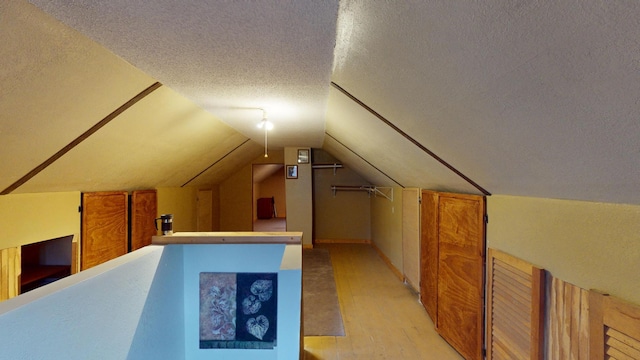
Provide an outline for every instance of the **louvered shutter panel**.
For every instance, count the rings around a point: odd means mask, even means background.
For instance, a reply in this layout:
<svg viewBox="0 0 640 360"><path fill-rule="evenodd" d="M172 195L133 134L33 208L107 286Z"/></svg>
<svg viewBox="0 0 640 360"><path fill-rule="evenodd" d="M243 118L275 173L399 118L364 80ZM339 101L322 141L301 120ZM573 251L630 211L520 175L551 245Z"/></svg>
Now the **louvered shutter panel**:
<svg viewBox="0 0 640 360"><path fill-rule="evenodd" d="M542 359L543 331L544 286L544 274L543 270L512 256L494 249L489 249L488 292L487 351L487 359Z"/></svg>
<svg viewBox="0 0 640 360"><path fill-rule="evenodd" d="M590 315L590 359L619 359L640 360L640 306L634 305L623 301L614 297L602 294L595 291L590 291L589 299Z"/></svg>

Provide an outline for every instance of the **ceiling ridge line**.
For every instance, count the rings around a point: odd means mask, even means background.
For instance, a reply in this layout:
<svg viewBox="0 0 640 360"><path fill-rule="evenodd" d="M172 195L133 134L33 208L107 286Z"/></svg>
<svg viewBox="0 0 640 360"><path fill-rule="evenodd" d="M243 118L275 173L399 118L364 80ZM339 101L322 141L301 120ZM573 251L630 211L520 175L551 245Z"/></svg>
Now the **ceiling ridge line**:
<svg viewBox="0 0 640 360"><path fill-rule="evenodd" d="M491 193L482 187L444 160L406 133L394 124L367 105L358 99L339 85L332 81L331 85L353 101L362 107L390 127L407 140L412 143L430 156L450 170L473 186L485 195L490 197Z"/></svg>
<svg viewBox="0 0 640 360"><path fill-rule="evenodd" d="M219 159L217 160L199 173L193 177L180 187L184 187L201 175L221 161L232 153L251 140L252 139L248 138L247 139L227 153Z"/></svg>
<svg viewBox="0 0 640 360"><path fill-rule="evenodd" d="M405 186L401 184L394 179L383 171L378 168L363 157L357 153L333 136L327 132L325 130L325 134L334 140L352 153L357 156L364 161L369 165L382 174L400 186L400 187L405 188Z"/></svg>
<svg viewBox="0 0 640 360"><path fill-rule="evenodd" d="M156 82L126 102L90 128L67 145L32 170L21 178L2 191L0 195L6 195L12 192L35 176L70 151L75 147L95 133L125 111L163 85L159 82Z"/></svg>

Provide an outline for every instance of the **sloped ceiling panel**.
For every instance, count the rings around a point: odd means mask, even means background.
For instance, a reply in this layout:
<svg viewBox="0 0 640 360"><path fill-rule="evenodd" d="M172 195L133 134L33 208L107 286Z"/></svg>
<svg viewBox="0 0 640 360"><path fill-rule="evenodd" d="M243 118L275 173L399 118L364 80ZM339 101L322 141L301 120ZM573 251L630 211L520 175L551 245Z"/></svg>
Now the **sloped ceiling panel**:
<svg viewBox="0 0 640 360"><path fill-rule="evenodd" d="M640 34L640 6L637 2L565 1L544 1L516 2L502 1L468 2L433 1L415 2L372 2L345 0L341 2L332 80L364 102L492 193L624 203L640 203L640 108L637 103L640 92L640 70L637 51ZM426 166L424 162L407 153L397 158L390 173L401 173ZM427 185L459 188L447 178L432 176ZM367 142L353 142L353 149L372 159ZM358 129L344 125L349 137ZM423 186L417 181L411 181L407 186ZM330 102L329 114L338 112Z"/></svg>
<svg viewBox="0 0 640 360"><path fill-rule="evenodd" d="M263 146L251 140L248 139L240 145L240 146L229 152L224 156L220 157L216 157L215 162L206 168L188 183L188 186L205 187L215 184L219 184L230 177L262 154L264 150Z"/></svg>
<svg viewBox="0 0 640 360"><path fill-rule="evenodd" d="M209 186L230 176L262 151L262 147L249 139L194 103L165 86L150 87L156 80L137 69L93 41L25 2L16 1L0 3L0 39L4 43L0 50L3 66L0 70L0 135L2 139L0 186L8 193L21 193L77 190L84 191L120 190L189 185ZM116 117L111 114L147 88L155 89ZM108 119L106 124L86 138L83 134ZM62 150L64 154L49 164L51 157ZM32 170L40 170L33 177L29 175ZM73 147L68 145L83 139ZM25 183L16 182L28 178Z"/></svg>
<svg viewBox="0 0 640 360"><path fill-rule="evenodd" d="M166 87L161 87L126 111L19 188L17 192L36 192L43 188L49 191L79 190L84 191L115 190L128 190L140 188L169 187L181 186L248 139L199 107Z"/></svg>
<svg viewBox="0 0 640 360"><path fill-rule="evenodd" d="M263 118L259 108L267 109L269 120L276 125L269 142L276 147L305 145L317 147L321 146L323 134L325 108L330 78L338 7L338 0L322 1L307 0L287 1L272 0L256 1L218 1L184 0L133 1L56 0L52 1L30 0L37 6L96 41L164 84L193 101L253 140L262 143L262 135L255 125Z"/></svg>
<svg viewBox="0 0 640 360"><path fill-rule="evenodd" d="M330 154L337 159L339 159L338 163L345 165L348 164L348 167L369 183L361 185L391 186L402 186L402 184L398 183L380 170L355 153L331 136L326 136L323 146L323 150Z"/></svg>
<svg viewBox="0 0 640 360"><path fill-rule="evenodd" d="M131 98L155 82L152 78L110 53L105 49L26 3L19 1L0 2L0 58L2 62L0 69L0 137L2 151L0 151L0 190L5 189L72 141Z"/></svg>
<svg viewBox="0 0 640 360"><path fill-rule="evenodd" d="M284 165L282 164L262 164L260 165L254 165L252 168L252 177L254 183L259 183L271 176L278 171L283 171Z"/></svg>
<svg viewBox="0 0 640 360"><path fill-rule="evenodd" d="M339 91L332 88L329 98L326 129L327 134L348 148L353 150L361 157L365 159L380 171L404 186L416 186L424 188L475 194L482 194L477 188L443 165L369 112Z"/></svg>

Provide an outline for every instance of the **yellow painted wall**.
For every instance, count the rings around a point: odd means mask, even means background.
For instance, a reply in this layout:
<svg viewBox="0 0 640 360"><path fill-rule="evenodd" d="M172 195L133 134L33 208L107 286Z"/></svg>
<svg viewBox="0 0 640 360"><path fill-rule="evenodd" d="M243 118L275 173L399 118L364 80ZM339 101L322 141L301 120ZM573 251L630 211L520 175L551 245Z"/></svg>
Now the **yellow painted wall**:
<svg viewBox="0 0 640 360"><path fill-rule="evenodd" d="M51 193L21 194L0 196L0 217L2 221L2 235L0 235L0 248L13 247L74 234L79 237L81 230L81 216L78 210L81 204L81 192L53 192ZM196 231L196 198L197 192L195 188L158 188L158 214L170 213L174 214L174 231Z"/></svg>
<svg viewBox="0 0 640 360"><path fill-rule="evenodd" d="M251 164L244 167L220 184L220 204L221 208L220 215L220 225L221 231L252 231L252 200L253 202Z"/></svg>
<svg viewBox="0 0 640 360"><path fill-rule="evenodd" d="M336 169L335 176L333 168L313 170L314 204L314 226L316 239L361 240L371 240L371 207L368 192L340 191L334 196L331 189L331 185L348 185L359 186L369 184L363 178L349 168ZM320 163L329 163L340 162L333 158L323 155L326 160L316 159ZM318 154L326 152L314 149L314 163Z"/></svg>
<svg viewBox="0 0 640 360"><path fill-rule="evenodd" d="M74 235L79 237L81 220L79 210L81 202L81 192L61 192L56 193L19 194L0 196L0 225L2 229L0 233L0 248L13 247L69 235Z"/></svg>
<svg viewBox="0 0 640 360"><path fill-rule="evenodd" d="M212 224L212 231L220 231L220 189L219 185L213 185L212 188L212 219L213 217Z"/></svg>
<svg viewBox="0 0 640 360"><path fill-rule="evenodd" d="M487 228L487 246L499 249L533 263L548 270L553 276L586 289L597 289L640 305L640 206L560 200L496 195L487 198L487 210L489 217Z"/></svg>
<svg viewBox="0 0 640 360"><path fill-rule="evenodd" d="M303 244L308 245L312 244L313 232L313 194L312 173L311 164L297 164L297 150L302 148L285 148L285 165L298 165L298 179L285 179L286 195L287 217L287 231L303 231Z"/></svg>
<svg viewBox="0 0 640 360"><path fill-rule="evenodd" d="M371 197L371 240L387 257L396 268L401 271L403 269L402 254L402 188L398 187L393 187L393 202L381 196Z"/></svg>
<svg viewBox="0 0 640 360"><path fill-rule="evenodd" d="M176 187L157 188L158 214L173 214L173 232L184 231L197 231L197 189L193 187L186 187L182 188Z"/></svg>

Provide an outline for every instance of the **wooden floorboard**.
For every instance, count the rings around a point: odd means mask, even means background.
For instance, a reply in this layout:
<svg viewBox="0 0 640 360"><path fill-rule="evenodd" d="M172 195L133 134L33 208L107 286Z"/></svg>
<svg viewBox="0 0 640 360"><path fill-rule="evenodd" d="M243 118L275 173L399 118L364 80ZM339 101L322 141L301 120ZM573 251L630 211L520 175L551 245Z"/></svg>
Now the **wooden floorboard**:
<svg viewBox="0 0 640 360"><path fill-rule="evenodd" d="M418 299L418 295L398 279L378 255L372 246L364 244L320 244L315 246L330 250L336 281L336 285L345 328L346 336L338 337L327 336L317 337L304 337L305 360L314 360L391 359L434 359L443 360L463 358L435 332L433 324Z"/></svg>

